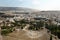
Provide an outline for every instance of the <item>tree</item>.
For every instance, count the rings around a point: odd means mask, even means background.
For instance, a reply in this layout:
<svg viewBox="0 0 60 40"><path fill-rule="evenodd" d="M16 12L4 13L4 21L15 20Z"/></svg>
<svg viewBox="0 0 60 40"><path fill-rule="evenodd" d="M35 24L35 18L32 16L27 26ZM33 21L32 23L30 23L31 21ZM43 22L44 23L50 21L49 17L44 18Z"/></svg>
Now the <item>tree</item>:
<svg viewBox="0 0 60 40"><path fill-rule="evenodd" d="M52 35L50 35L50 40L52 40Z"/></svg>

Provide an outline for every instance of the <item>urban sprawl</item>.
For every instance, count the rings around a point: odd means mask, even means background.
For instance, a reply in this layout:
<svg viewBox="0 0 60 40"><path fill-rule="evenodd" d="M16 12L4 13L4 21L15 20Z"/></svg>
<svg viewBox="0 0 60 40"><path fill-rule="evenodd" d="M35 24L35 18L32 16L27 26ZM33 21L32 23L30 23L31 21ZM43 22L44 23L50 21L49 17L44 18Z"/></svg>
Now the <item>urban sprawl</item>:
<svg viewBox="0 0 60 40"><path fill-rule="evenodd" d="M60 12L58 11L41 11L35 12L31 12L25 11L27 12L23 11L0 11L0 31L1 35L0 36L0 40L59 40L60 38L60 15L59 17L60 13L59 15Z"/></svg>

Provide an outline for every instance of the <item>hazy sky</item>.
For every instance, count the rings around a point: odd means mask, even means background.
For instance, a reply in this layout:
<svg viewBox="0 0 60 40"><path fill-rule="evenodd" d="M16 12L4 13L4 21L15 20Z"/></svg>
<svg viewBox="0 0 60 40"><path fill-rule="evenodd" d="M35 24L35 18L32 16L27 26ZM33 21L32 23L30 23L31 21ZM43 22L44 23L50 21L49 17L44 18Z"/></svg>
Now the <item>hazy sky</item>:
<svg viewBox="0 0 60 40"><path fill-rule="evenodd" d="M23 7L36 9L43 10L60 10L60 0L0 0L0 6L4 6L11 7Z"/></svg>

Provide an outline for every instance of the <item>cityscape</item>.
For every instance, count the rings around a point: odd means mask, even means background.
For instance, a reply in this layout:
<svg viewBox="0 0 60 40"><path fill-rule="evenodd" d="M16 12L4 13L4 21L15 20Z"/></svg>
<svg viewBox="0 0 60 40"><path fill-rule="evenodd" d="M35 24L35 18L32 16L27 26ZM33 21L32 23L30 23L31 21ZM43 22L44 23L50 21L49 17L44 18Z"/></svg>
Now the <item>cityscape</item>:
<svg viewBox="0 0 60 40"><path fill-rule="evenodd" d="M60 0L0 0L0 40L60 40Z"/></svg>
<svg viewBox="0 0 60 40"><path fill-rule="evenodd" d="M39 11L31 9L22 9L22 8L18 10L17 8L19 7L12 9L12 7L7 7L9 8L5 7L1 7L3 8L0 10L0 40L60 40L60 18L59 14L60 16L60 11ZM20 10L20 11L19 12L19 10ZM29 10L29 11L28 12L28 10Z"/></svg>

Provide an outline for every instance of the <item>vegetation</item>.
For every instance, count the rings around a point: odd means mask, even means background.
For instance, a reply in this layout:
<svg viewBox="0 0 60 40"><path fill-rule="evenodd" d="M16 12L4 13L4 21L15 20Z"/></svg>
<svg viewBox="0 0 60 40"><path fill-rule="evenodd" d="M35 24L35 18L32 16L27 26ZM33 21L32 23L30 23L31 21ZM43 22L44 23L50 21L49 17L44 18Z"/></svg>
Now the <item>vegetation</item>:
<svg viewBox="0 0 60 40"><path fill-rule="evenodd" d="M29 30L34 30L34 31L37 31L40 30L41 28L44 27L45 24L45 28L49 29L51 31L51 34L53 34L57 36L60 38L60 25L57 25L57 24L52 24L52 21L50 19L49 22L46 22L41 20L40 21L31 21L29 22L29 21L23 19L23 20L19 20L19 21L14 20L15 22L11 22L11 25L10 26L5 25L5 22L3 22L3 26L1 27L2 30L1 30L1 33L2 35L5 35L12 32L15 30L14 28L20 28L23 29L26 26L26 24L29 24L30 25L29 28L28 28ZM44 24L44 23L46 23ZM50 39L50 40L52 40Z"/></svg>
<svg viewBox="0 0 60 40"><path fill-rule="evenodd" d="M14 31L15 30L14 27L17 28L21 28L22 30L24 26L25 27L27 23L27 21L26 23L24 19L19 21L13 20L16 22L11 22L11 25L9 26L5 24L7 23L3 22L3 26L1 26L1 33L2 35L6 35Z"/></svg>
<svg viewBox="0 0 60 40"><path fill-rule="evenodd" d="M46 22L45 27L51 31L51 34L53 34L59 37L57 38L60 38L60 25L54 24L49 24L49 26Z"/></svg>
<svg viewBox="0 0 60 40"><path fill-rule="evenodd" d="M52 35L50 35L50 40L52 40Z"/></svg>
<svg viewBox="0 0 60 40"><path fill-rule="evenodd" d="M16 22L12 23L13 25L11 26L23 29L26 25L27 24L26 20L23 19L18 21L14 20Z"/></svg>
<svg viewBox="0 0 60 40"><path fill-rule="evenodd" d="M40 28L44 26L44 21L41 21L37 22L33 21L31 22L30 23L30 27L27 29L32 30L40 30Z"/></svg>
<svg viewBox="0 0 60 40"><path fill-rule="evenodd" d="M13 27L7 26L2 26L1 29L1 35L8 35L6 34L10 33L14 31Z"/></svg>

